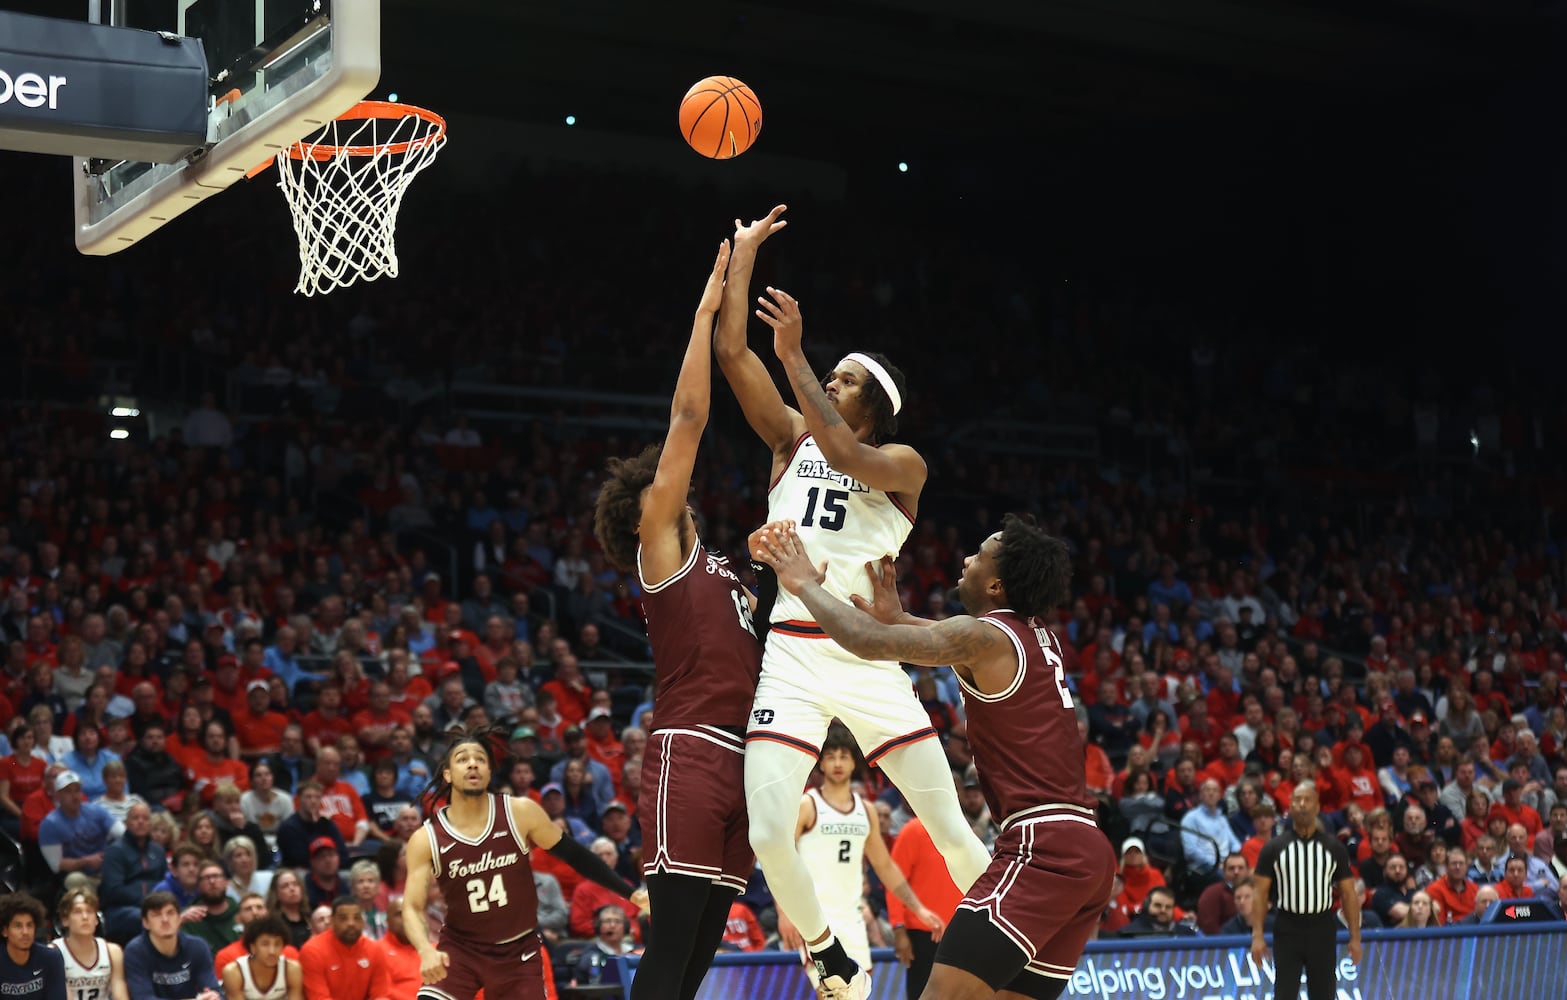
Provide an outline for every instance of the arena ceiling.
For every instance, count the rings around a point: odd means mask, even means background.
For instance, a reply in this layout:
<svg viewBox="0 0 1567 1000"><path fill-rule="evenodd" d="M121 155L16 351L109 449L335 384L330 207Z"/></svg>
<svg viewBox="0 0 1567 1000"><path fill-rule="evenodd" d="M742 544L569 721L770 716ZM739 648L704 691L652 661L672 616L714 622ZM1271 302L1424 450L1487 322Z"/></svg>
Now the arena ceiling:
<svg viewBox="0 0 1567 1000"><path fill-rule="evenodd" d="M643 131L672 125L675 99L700 76L721 72L746 79L762 96L770 132L800 130L819 142L853 143L864 134L921 134L1026 141L1035 134L1139 121L1172 121L1272 100L1346 104L1482 81L1539 58L1558 35L1556 0L739 0L571 0L385 0L385 85L444 107L545 121L569 111L597 125Z"/></svg>

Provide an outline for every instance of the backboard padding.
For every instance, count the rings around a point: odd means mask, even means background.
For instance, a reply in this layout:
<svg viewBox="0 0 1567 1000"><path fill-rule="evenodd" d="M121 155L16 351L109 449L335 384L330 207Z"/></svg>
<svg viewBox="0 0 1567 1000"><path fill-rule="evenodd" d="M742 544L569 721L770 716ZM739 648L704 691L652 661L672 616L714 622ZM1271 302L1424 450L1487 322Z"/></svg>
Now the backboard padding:
<svg viewBox="0 0 1567 1000"><path fill-rule="evenodd" d="M315 132L369 94L380 77L380 0L239 0L177 0L160 3L136 0L117 3L111 9L119 17L156 22L174 15L176 24L208 43L208 64L213 76L207 146L185 162L168 165L122 163L106 164L85 158L74 158L76 245L83 254L106 255L127 248L203 200L226 189L287 146ZM250 14L254 16L234 16L236 8Z"/></svg>

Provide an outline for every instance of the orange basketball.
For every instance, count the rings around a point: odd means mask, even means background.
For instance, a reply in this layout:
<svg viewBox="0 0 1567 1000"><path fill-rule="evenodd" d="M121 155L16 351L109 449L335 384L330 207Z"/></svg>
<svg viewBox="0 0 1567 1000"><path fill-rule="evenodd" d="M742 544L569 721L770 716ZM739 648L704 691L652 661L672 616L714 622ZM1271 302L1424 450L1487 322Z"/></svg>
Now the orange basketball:
<svg viewBox="0 0 1567 1000"><path fill-rule="evenodd" d="M713 76L695 83L683 98L680 110L681 133L694 150L706 157L718 159L732 158L746 151L756 139L762 124L762 111L754 92L742 82L727 76Z"/></svg>

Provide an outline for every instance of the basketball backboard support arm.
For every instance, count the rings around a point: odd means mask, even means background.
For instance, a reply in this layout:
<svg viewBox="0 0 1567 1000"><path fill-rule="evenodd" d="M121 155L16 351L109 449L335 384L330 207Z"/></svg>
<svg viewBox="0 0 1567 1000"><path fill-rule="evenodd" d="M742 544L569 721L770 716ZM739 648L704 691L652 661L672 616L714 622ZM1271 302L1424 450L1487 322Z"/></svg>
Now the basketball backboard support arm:
<svg viewBox="0 0 1567 1000"><path fill-rule="evenodd" d="M347 111L374 88L380 76L380 0L310 0L290 6L307 12L280 37L262 39L264 0L256 0L254 61L232 91L222 92L234 67L220 47L205 39L215 95L209 102L207 142L192 155L174 164L119 163L107 165L81 156L73 159L76 245L83 254L108 255L127 248L201 201L225 190L284 149ZM126 0L90 0L89 13L123 18ZM179 0L179 28L186 29L200 11L202 0ZM220 21L225 8L191 34L228 29ZM251 0L226 0L231 6Z"/></svg>

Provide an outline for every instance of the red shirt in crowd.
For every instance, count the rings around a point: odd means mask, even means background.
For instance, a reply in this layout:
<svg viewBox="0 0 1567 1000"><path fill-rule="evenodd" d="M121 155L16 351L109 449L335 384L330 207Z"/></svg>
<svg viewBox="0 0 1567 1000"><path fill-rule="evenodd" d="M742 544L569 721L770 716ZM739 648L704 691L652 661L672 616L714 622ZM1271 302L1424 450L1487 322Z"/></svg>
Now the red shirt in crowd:
<svg viewBox="0 0 1567 1000"><path fill-rule="evenodd" d="M748 906L736 900L732 902L722 942L736 950L746 952L761 951L765 944L765 937L755 915Z"/></svg>

